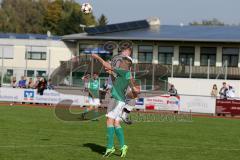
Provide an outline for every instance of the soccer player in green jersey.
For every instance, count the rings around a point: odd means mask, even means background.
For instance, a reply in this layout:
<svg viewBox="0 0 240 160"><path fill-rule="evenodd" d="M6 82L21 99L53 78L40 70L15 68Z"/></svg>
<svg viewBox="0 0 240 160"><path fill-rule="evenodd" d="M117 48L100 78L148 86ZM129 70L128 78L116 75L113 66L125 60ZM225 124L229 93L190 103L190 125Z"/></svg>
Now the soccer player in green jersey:
<svg viewBox="0 0 240 160"><path fill-rule="evenodd" d="M95 54L92 54L92 57L98 60L105 68L109 74L115 74L115 78L112 85L111 94L112 97L110 102L109 102L107 114L106 113L107 121L107 147L106 152L104 156L109 156L113 153L115 152L114 143L114 133L116 133L116 135L119 141L121 149L121 157L125 157L127 152L128 147L129 146L125 145L124 136L123 130L120 123L121 121L121 115L123 107L126 105L125 101L126 97L125 94L128 86L129 86L131 78L130 65L131 67L131 60L126 58L124 60L124 64L122 61L119 65L119 67L114 68L107 62L102 59L102 58Z"/></svg>
<svg viewBox="0 0 240 160"><path fill-rule="evenodd" d="M94 73L92 78L89 80L87 88L88 88L88 94L89 92L88 99L90 105L86 108L86 110L84 112L83 116L85 116L89 111L94 110L95 117L97 117L97 109L100 105L99 92L99 83L98 74L96 73Z"/></svg>

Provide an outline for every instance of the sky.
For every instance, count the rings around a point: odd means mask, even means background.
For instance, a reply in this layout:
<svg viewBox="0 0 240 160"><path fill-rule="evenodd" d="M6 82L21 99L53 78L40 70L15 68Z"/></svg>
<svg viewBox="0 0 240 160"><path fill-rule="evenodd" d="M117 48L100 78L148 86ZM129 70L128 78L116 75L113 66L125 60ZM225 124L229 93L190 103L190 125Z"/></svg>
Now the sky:
<svg viewBox="0 0 240 160"><path fill-rule="evenodd" d="M93 7L93 12L97 19L102 13L108 18L109 24L116 23L145 19L149 17L159 17L162 24L177 25L182 23L187 24L193 21L200 21L204 19L209 19L216 18L228 24L240 24L240 0L75 0L81 3L90 3Z"/></svg>

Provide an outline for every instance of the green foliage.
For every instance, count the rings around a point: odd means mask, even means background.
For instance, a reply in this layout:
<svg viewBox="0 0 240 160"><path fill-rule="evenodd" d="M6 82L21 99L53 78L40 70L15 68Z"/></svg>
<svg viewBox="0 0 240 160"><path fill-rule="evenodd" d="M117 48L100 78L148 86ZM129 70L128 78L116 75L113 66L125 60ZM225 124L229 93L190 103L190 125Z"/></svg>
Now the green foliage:
<svg viewBox="0 0 240 160"><path fill-rule="evenodd" d="M104 26L107 25L108 21L106 16L103 14L99 17L98 22L99 27L100 26Z"/></svg>
<svg viewBox="0 0 240 160"><path fill-rule="evenodd" d="M189 23L190 25L194 25L197 26L195 25L199 26L201 25L208 26L224 26L225 25L224 22L222 22L219 20L215 18L208 20L203 20L200 22L194 21Z"/></svg>
<svg viewBox="0 0 240 160"><path fill-rule="evenodd" d="M58 35L62 35L82 32L82 28L79 26L80 24L89 25L96 25L95 17L91 14L86 15L81 12L81 5L73 0L69 1L63 0L57 0L53 1L45 0L1 0L0 17L0 32L26 33L36 33L45 34L49 30L53 34Z"/></svg>

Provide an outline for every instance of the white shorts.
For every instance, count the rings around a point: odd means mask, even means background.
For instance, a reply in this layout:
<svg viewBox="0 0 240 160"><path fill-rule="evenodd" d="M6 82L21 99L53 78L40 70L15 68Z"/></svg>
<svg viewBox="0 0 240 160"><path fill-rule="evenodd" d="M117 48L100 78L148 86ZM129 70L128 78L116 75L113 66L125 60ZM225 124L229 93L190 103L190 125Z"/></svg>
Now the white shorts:
<svg viewBox="0 0 240 160"><path fill-rule="evenodd" d="M100 106L100 102L99 98L96 98L88 97L88 101L91 106Z"/></svg>
<svg viewBox="0 0 240 160"><path fill-rule="evenodd" d="M119 121L121 121L121 119L122 111L126 104L125 102L114 100L116 99L111 99L108 106L107 111L106 117Z"/></svg>

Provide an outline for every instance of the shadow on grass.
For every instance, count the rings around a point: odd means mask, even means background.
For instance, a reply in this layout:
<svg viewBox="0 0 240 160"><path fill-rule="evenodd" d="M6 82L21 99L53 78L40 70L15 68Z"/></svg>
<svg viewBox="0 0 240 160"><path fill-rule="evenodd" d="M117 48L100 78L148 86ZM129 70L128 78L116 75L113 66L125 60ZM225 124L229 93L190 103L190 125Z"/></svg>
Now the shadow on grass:
<svg viewBox="0 0 240 160"><path fill-rule="evenodd" d="M92 151L102 155L104 154L106 148L107 147L103 146L93 143L87 143L82 145L84 146L82 147L86 147L91 149Z"/></svg>

